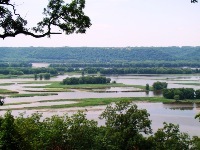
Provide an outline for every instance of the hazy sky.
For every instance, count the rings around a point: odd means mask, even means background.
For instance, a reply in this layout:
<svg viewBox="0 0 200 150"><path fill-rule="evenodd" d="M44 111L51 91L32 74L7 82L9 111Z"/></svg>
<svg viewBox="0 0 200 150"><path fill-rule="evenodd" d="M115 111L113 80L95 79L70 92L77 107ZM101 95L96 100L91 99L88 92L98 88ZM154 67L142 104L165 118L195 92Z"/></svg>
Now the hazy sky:
<svg viewBox="0 0 200 150"><path fill-rule="evenodd" d="M0 46L22 47L31 46L46 46L50 47L71 46L105 47L150 46L200 46L200 2L195 4L191 3L191 0L86 0L86 4L85 13L91 18L92 26L87 30L86 34L82 34L64 35L52 35L51 38L42 38L38 39L28 36L18 35L17 37L13 38L0 39ZM32 26L42 18L41 14L45 6L48 2L48 0L14 0L18 6L18 11L29 20Z"/></svg>

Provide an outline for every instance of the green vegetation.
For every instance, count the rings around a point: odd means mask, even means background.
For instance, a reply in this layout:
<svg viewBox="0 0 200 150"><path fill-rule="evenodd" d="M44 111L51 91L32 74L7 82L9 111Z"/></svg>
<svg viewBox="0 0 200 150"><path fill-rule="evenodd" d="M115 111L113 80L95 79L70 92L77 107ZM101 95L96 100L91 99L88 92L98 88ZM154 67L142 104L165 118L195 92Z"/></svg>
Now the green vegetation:
<svg viewBox="0 0 200 150"><path fill-rule="evenodd" d="M112 79L100 76L99 77L87 76L85 77L84 76L77 78L75 77L67 78L63 80L62 84L72 85L85 84L109 84L111 80Z"/></svg>
<svg viewBox="0 0 200 150"><path fill-rule="evenodd" d="M175 83L175 84L188 85L200 86L200 83Z"/></svg>
<svg viewBox="0 0 200 150"><path fill-rule="evenodd" d="M12 75L28 75L37 74L41 74L50 73L52 75L57 75L58 73L56 69L52 68L39 68L23 67L16 67L12 68L6 67L8 68L0 68L0 74L4 75L8 75L12 77ZM33 75L32 78L34 77Z"/></svg>
<svg viewBox="0 0 200 150"><path fill-rule="evenodd" d="M0 60L6 62L23 62L27 61L32 62L60 62L70 63L63 67L77 68L88 67L102 67L111 68L115 67L119 68L130 67L191 67L196 67L194 68L200 67L199 58L200 60L200 50L199 52L200 47L123 47L125 48L117 47L113 48L103 47L60 47L56 48L44 47L30 47L10 48L2 47L0 50L3 55L0 56ZM60 67L59 64L56 66Z"/></svg>
<svg viewBox="0 0 200 150"><path fill-rule="evenodd" d="M0 89L0 94L12 94L19 93L17 91L13 91L5 89Z"/></svg>
<svg viewBox="0 0 200 150"><path fill-rule="evenodd" d="M148 91L150 90L150 88L149 84L146 84L145 90Z"/></svg>
<svg viewBox="0 0 200 150"><path fill-rule="evenodd" d="M64 2L66 1L61 0L57 0L56 2L53 0L49 0L47 5L43 10L42 14L43 14L41 21L37 22L37 26L27 26L27 24L31 20L26 20L27 18L23 15L18 14L20 13L16 13L18 9L18 7L14 4L17 2L8 0L2 0L4 1L0 1L1 7L2 22L0 25L0 38L4 39L8 37L14 37L20 34L26 35L27 36L31 36L35 38L49 37L52 35L56 34L60 34L64 31L67 35L75 33L85 33L87 28L91 27L90 18L84 14L83 10L85 7L85 0L77 1L72 1L69 3ZM59 31L52 30L52 28L56 29ZM8 7L11 6L13 7ZM40 12L42 11L41 9Z"/></svg>
<svg viewBox="0 0 200 150"><path fill-rule="evenodd" d="M49 100L45 100L39 101L40 103L51 102L62 102L73 101L76 103L68 104L53 105L49 106L32 106L21 108L12 108L12 110L17 110L36 109L55 109L66 108L79 107L96 106L107 105L114 102L124 101L133 102L153 102L161 102L165 104L183 104L181 103L193 104L194 102L194 100L184 99L186 100L180 101L176 101L172 99L167 99L163 97L125 97L123 98L94 98L76 99L67 99ZM18 105L22 103L8 103L5 105L10 105L10 104L14 105ZM199 104L200 103L200 99L196 99L195 102ZM26 102L26 104L30 104L33 102ZM1 109L4 110L11 110L9 109Z"/></svg>
<svg viewBox="0 0 200 150"><path fill-rule="evenodd" d="M86 84L70 85L65 85L61 84L58 82L53 82L52 84L44 86L28 86L26 87L37 88L62 88L66 89L64 88L69 89L102 89L112 87L135 87L135 85L126 85L121 83L117 83L101 84ZM139 87L141 86L136 86Z"/></svg>
<svg viewBox="0 0 200 150"><path fill-rule="evenodd" d="M153 90L158 91L156 90L161 90L166 89L168 84L166 82L162 82L156 81L158 82L154 82L152 86L153 86Z"/></svg>
<svg viewBox="0 0 200 150"><path fill-rule="evenodd" d="M94 106L107 105L113 102L125 101L134 102L156 102L171 103L175 103L175 100L171 100L161 97L127 97L124 97L120 98L94 98L76 99L70 99L52 100L46 100L38 101L42 103L47 102L62 102L73 101L76 103L68 104L55 105L47 106L37 106L22 108L17 108L17 110L22 109L53 109L66 108L77 107L81 107ZM185 103L193 103L193 101L187 100L186 102L186 100L182 102ZM200 102L198 99L196 102ZM11 109L14 110L14 108ZM8 110L10 109L5 109Z"/></svg>
<svg viewBox="0 0 200 150"><path fill-rule="evenodd" d="M16 83L0 83L0 86L7 86L15 84Z"/></svg>
<svg viewBox="0 0 200 150"><path fill-rule="evenodd" d="M178 125L164 123L162 128L158 129L155 133L152 132L151 121L149 118L150 114L144 109L138 109L137 106L125 101L121 101L113 105L108 105L99 118L104 120L106 124L99 126L97 122L93 120L88 120L85 113L79 111L71 116L66 115L62 116L53 116L49 118L43 119L41 114L36 113L26 117L22 114L15 118L9 110L3 117L0 117L0 126L1 134L0 132L1 149L10 149L23 150L30 149L28 150L43 149L62 149L75 150L73 149L82 150L98 150L109 149L113 150L132 149L137 149L160 150L160 149L167 150L171 149L178 150L196 150L200 148L198 142L200 140L197 136L192 138L186 133L180 132Z"/></svg>
<svg viewBox="0 0 200 150"><path fill-rule="evenodd" d="M8 97L28 97L41 96L46 96L55 95L59 95L56 93L39 93L35 94L13 94Z"/></svg>
<svg viewBox="0 0 200 150"><path fill-rule="evenodd" d="M199 99L200 97L200 90L196 90L196 91L192 88L173 88L171 89L164 89L163 92L163 96L168 99L184 100L185 99L196 99L194 98Z"/></svg>
<svg viewBox="0 0 200 150"><path fill-rule="evenodd" d="M100 71L98 71L102 74L186 74L199 73L200 71L200 70L196 69L198 70L193 70L189 68L165 68L161 67L145 68L142 67L138 68L116 68L104 69L100 69Z"/></svg>
<svg viewBox="0 0 200 150"><path fill-rule="evenodd" d="M38 90L26 90L24 91L31 92L73 92L73 91L69 89L57 88L48 88L50 89Z"/></svg>

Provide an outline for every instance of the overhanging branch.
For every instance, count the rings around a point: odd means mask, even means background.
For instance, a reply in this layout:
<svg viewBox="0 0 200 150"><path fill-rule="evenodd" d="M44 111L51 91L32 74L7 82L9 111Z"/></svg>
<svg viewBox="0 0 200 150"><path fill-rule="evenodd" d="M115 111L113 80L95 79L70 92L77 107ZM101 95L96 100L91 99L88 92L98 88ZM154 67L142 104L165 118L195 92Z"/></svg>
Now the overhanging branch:
<svg viewBox="0 0 200 150"><path fill-rule="evenodd" d="M33 37L36 38L41 38L49 35L56 34L61 34L63 33L59 33L53 32L54 33L48 32L47 32L43 34L38 35L31 32L25 31L18 31L14 33L10 33L0 34L0 38L4 38L3 39L7 37L14 37L20 34L28 35Z"/></svg>

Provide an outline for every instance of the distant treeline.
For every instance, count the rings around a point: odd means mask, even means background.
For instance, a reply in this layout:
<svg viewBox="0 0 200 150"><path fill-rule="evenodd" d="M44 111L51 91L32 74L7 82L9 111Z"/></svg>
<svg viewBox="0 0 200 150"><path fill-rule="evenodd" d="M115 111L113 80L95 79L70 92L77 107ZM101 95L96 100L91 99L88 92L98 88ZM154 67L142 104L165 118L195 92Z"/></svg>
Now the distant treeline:
<svg viewBox="0 0 200 150"><path fill-rule="evenodd" d="M20 62L22 63L8 63L4 62L6 63L1 62L0 65L1 68L14 67L32 67L32 63Z"/></svg>
<svg viewBox="0 0 200 150"><path fill-rule="evenodd" d="M187 67L196 68L200 68L200 64L199 62L195 62L179 61L158 61L154 60L156 61L144 61L127 63L123 62L119 63L58 63L50 64L50 67L64 67L81 68L90 68L94 67L98 68L123 68L140 67L170 67L174 68Z"/></svg>
<svg viewBox="0 0 200 150"><path fill-rule="evenodd" d="M184 74L199 73L200 71L200 69L196 69L192 70L194 69L184 68L186 69L180 68L122 68L116 69L118 68L113 68L111 69L101 69L100 72L102 74Z"/></svg>
<svg viewBox="0 0 200 150"><path fill-rule="evenodd" d="M169 62L175 62L175 64L181 62L187 62L186 67L192 63L194 67L199 67L200 53L200 47L192 47L186 46L188 47L56 47L58 48L52 47L18 47L14 48L4 47L0 47L0 51L1 53L0 58L0 62L48 62L53 63L51 62L64 63L126 63L150 61L155 62L164 61ZM170 67L166 63L163 67ZM138 66L129 66L132 67L140 67ZM181 66L185 66L183 63ZM175 67L173 63L173 67Z"/></svg>
<svg viewBox="0 0 200 150"><path fill-rule="evenodd" d="M52 75L63 74L66 72L76 72L80 73L83 72L87 74L95 74L99 73L104 74L187 74L200 73L200 69L181 68L167 68L163 67L145 68L109 68L111 69L103 68L73 68L59 67L51 68L53 67L43 68L39 68L21 67L13 67L1 68L0 66L0 74L9 75L7 74L15 75L32 74L49 73Z"/></svg>
<svg viewBox="0 0 200 150"><path fill-rule="evenodd" d="M58 72L56 69L52 68L28 68L24 67L26 68L22 67L18 68L14 67L16 68L0 68L0 74L7 75L16 75L31 74L35 74L46 73L50 73L52 75L57 75L58 73Z"/></svg>
<svg viewBox="0 0 200 150"><path fill-rule="evenodd" d="M62 84L72 85L81 84L103 84L110 83L111 79L110 78L102 77L103 76L98 77L84 76L86 77L81 77L77 78L75 77L67 78L63 80Z"/></svg>

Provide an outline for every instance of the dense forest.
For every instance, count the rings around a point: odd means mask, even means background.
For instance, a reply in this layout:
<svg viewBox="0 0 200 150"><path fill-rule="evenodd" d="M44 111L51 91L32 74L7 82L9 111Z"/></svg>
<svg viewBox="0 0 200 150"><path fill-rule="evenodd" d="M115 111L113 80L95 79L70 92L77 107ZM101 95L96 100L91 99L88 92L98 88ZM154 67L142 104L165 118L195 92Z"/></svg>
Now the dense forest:
<svg viewBox="0 0 200 150"><path fill-rule="evenodd" d="M134 65L130 67L134 67L140 64L135 62L142 61L143 65L152 64L155 68L155 60L157 66L163 64L167 67L171 64L182 64L181 66L185 65L190 66L199 66L200 54L200 47L191 47L186 47L126 47L122 48L118 47L111 47L107 48L99 47L55 47L57 48L49 47L13 47L15 48L7 47L1 47L0 50L1 53L0 58L1 62L18 62L22 61L37 62L48 62L71 63L116 63L122 64L126 63ZM148 63L154 61L154 64ZM105 66L100 66L103 67Z"/></svg>

